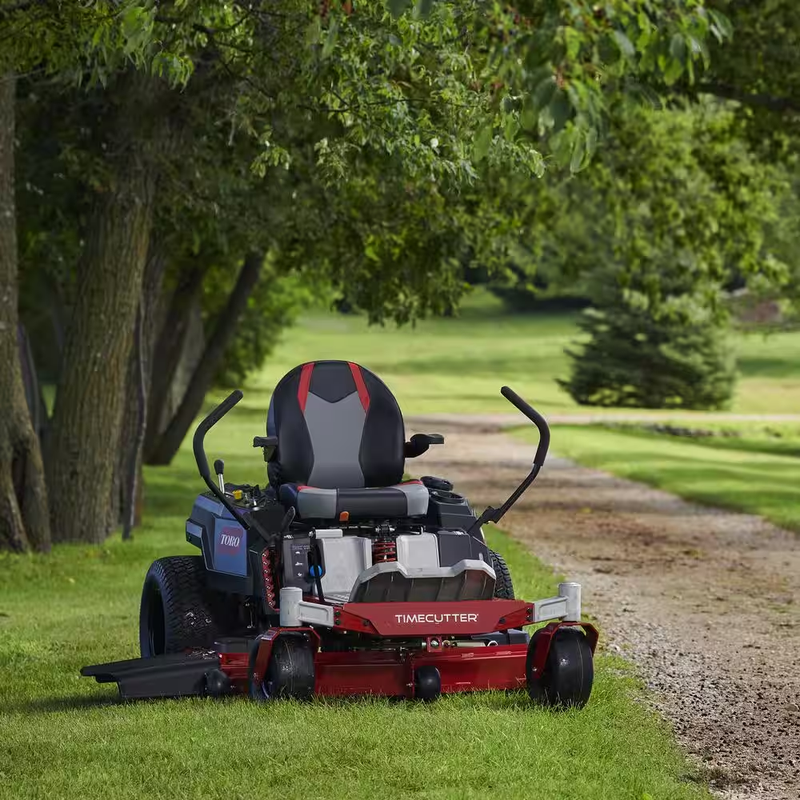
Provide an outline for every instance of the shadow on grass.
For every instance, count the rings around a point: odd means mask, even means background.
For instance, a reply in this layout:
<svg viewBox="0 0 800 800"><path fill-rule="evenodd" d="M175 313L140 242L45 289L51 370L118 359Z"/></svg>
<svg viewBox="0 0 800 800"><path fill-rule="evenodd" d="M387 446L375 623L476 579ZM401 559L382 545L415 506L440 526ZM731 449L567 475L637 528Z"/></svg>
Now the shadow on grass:
<svg viewBox="0 0 800 800"><path fill-rule="evenodd" d="M737 360L737 365L743 376L747 378L761 377L778 378L786 378L793 377L797 374L796 359L787 354L786 358L750 356L740 356Z"/></svg>
<svg viewBox="0 0 800 800"><path fill-rule="evenodd" d="M530 358L526 358L519 353L504 355L497 354L482 356L475 354L461 357L449 354L424 358L382 362L378 361L370 361L369 368L379 375L435 375L439 377L451 376L455 381L460 381L463 376L499 376L498 380L504 377L519 375L520 367L525 365L534 366L539 374L551 375L563 371L563 356L559 353L548 353L544 354L532 352ZM458 395L459 399L466 397L459 390Z"/></svg>
<svg viewBox="0 0 800 800"><path fill-rule="evenodd" d="M41 698L0 705L0 713L7 714L15 713L30 714L44 714L80 710L126 705L131 701L122 700L117 694L99 695L75 695L52 698Z"/></svg>
<svg viewBox="0 0 800 800"><path fill-rule="evenodd" d="M371 706L382 706L409 713L446 711L451 712L461 707L468 708L472 712L477 706L484 710L529 712L534 709L560 715L565 712L546 708L533 703L524 689L514 691L481 691L442 695L438 700L430 702L401 697L361 696L343 697L316 697L310 701L274 700L270 704L296 704L309 708L350 710ZM223 698L201 697L197 696L178 698L149 698L123 699L115 692L109 694L75 695L51 698L46 697L0 705L0 714L47 714L117 707L130 707L151 702L195 702L199 700L220 705L246 703L257 709L261 705L251 701L244 693Z"/></svg>

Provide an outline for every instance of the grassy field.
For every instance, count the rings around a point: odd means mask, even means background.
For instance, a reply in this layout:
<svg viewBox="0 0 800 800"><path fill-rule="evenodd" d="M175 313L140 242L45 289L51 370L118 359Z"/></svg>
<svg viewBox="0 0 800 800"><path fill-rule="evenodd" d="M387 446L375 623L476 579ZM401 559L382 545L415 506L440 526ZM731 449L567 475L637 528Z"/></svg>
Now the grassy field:
<svg viewBox="0 0 800 800"><path fill-rule="evenodd" d="M59 546L50 556L0 557L0 792L1 798L281 798L355 798L398 797L455 798L498 796L506 798L677 799L707 797L661 722L636 699L641 692L622 661L604 656L599 659L594 697L584 710L559 714L532 707L524 695L489 694L448 698L430 705L381 701L277 703L264 708L243 699L116 703L113 689L77 675L82 664L136 656L138 604L142 579L151 560L164 555L192 552L183 537L184 519L200 483L186 446L172 468L148 471L148 515L132 542L124 544L115 535L103 547ZM520 594L531 597L551 596L557 579L550 570L502 534L494 531L491 543L507 555ZM250 414L229 421L208 451L226 458L226 473L238 476L259 460L242 442L252 433Z"/></svg>
<svg viewBox="0 0 800 800"><path fill-rule="evenodd" d="M659 487L691 500L761 515L782 526L800 531L800 426L728 425L724 428L736 432L738 436L689 439L650 432L637 427L617 428L593 426L559 426L554 433L554 446L559 454L608 472ZM520 435L531 439L529 432L520 430Z"/></svg>
<svg viewBox="0 0 800 800"><path fill-rule="evenodd" d="M569 363L564 351L577 340L576 314L550 313L507 315L498 301L478 291L465 304L458 318L424 320L415 327L368 326L364 317L318 313L307 316L287 334L263 370L249 381L246 401L262 409L275 382L290 368L309 359L338 358L357 361L380 375L394 391L405 413L450 412L474 413L514 411L499 394L499 387L507 382L545 413L586 413L554 381L568 375ZM800 413L800 331L770 334L740 333L733 335L741 376L731 412L759 414Z"/></svg>
<svg viewBox="0 0 800 800"><path fill-rule="evenodd" d="M103 547L59 546L49 557L0 556L0 797L226 798L461 797L634 799L707 797L663 726L638 700L640 690L623 662L601 655L593 699L584 711L555 714L531 707L524 697L495 694L448 698L429 706L381 701L288 703L259 707L242 700L115 703L113 690L78 676L82 664L135 656L139 591L147 565L157 557L191 551L183 539L183 522L200 483L186 442L172 468L148 470L146 520L133 542L124 544L115 535ZM406 413L510 411L497 389L507 382L548 413L576 410L553 380L567 371L563 349L575 338L574 316L507 317L480 297L459 318L426 322L407 330L368 328L362 318L312 315L290 332L266 368L247 385L245 401L208 438L208 452L226 459L226 474L236 481L264 482L263 464L250 447L252 434L262 431L270 386L291 366L310 359L347 357L378 372L396 392ZM737 440L735 449L728 443L668 442L671 464L662 440L637 432L564 427L553 438L557 451L618 471L635 461L644 480L656 454L665 467L653 480L671 480L676 491L689 491L718 467L728 469L733 489L746 480L768 513L788 505L782 490L767 505L765 489L797 481L795 458L784 443ZM740 337L743 378L734 410L741 412L796 412L800 406L800 333L770 338ZM547 567L502 534L494 532L492 544L507 554L520 594L532 597L552 594L556 578Z"/></svg>

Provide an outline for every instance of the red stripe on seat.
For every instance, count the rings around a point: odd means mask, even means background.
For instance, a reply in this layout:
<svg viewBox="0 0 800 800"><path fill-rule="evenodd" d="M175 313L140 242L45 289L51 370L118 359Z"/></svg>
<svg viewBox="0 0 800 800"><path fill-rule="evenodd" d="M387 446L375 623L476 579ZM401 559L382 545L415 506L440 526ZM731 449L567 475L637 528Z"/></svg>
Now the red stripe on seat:
<svg viewBox="0 0 800 800"><path fill-rule="evenodd" d="M370 397L362 375L360 367L356 364L351 362L347 362L350 368L362 406L366 412L368 410L370 403Z"/></svg>
<svg viewBox="0 0 800 800"><path fill-rule="evenodd" d="M314 362L302 365L302 367L298 391L297 397L302 412L304 413L308 396L311 378L314 367Z"/></svg>
<svg viewBox="0 0 800 800"><path fill-rule="evenodd" d="M422 481L420 480L415 479L411 480L403 481L399 484L402 485L415 484L422 485Z"/></svg>

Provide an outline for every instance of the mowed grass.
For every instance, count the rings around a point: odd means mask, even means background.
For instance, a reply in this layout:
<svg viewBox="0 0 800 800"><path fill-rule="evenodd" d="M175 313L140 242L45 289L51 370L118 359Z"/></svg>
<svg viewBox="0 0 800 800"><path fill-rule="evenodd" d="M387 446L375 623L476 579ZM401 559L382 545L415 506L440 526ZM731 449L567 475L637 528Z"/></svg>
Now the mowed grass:
<svg viewBox="0 0 800 800"><path fill-rule="evenodd" d="M184 519L200 483L186 443L172 468L147 470L147 520L128 544L115 535L102 546L58 546L50 556L2 556L0 568L0 798L279 798L484 798L677 798L707 797L663 724L639 701L640 689L623 661L602 655L598 660L595 692L585 710L558 714L532 706L526 695L486 694L446 698L429 705L384 700L284 702L261 706L244 699L118 703L114 688L78 676L81 665L137 656L138 602L143 575L153 558L192 551L183 536ZM209 439L209 455L224 457L230 479L263 480L263 463L248 443L257 415L235 411ZM494 531L490 543L507 556L520 595L533 598L553 595L558 578L520 545Z"/></svg>
<svg viewBox="0 0 800 800"><path fill-rule="evenodd" d="M405 413L508 411L511 407L498 393L503 382L511 382L520 393L533 394L544 409L553 410L571 407L571 402L554 381L564 373L565 359L563 351L575 334L575 314L507 315L498 301L484 293L477 293L465 305L458 317L424 320L413 326L370 326L363 316L337 315L320 312L307 315L285 334L281 344L260 373L248 380L248 389L268 397L274 384L291 368L306 361L326 359L342 359L358 362L377 374L390 386Z"/></svg>
<svg viewBox="0 0 800 800"><path fill-rule="evenodd" d="M423 320L413 327L370 326L364 317L317 312L306 315L287 333L263 369L247 381L245 403L264 409L274 384L291 368L306 361L332 358L356 361L373 370L391 387L405 413L451 412L456 413L513 412L513 408L499 394L500 385L509 384L544 413L608 413L611 417L625 411L579 407L555 381L569 375L570 363L565 351L581 340L577 327L578 313L539 312L521 315L507 314L500 302L484 291L477 290L466 299L457 317ZM741 375L730 412L760 414L800 414L800 331L770 334L735 332L732 336ZM670 416L670 412L648 412L658 416ZM686 417L699 416L688 411Z"/></svg>
<svg viewBox="0 0 800 800"><path fill-rule="evenodd" d="M781 526L800 531L800 425L728 425L723 426L738 432L740 436L725 438L719 436L690 439L651 432L633 427L619 428L592 426L558 426L553 433L553 446L558 454L619 476L653 485L694 501L760 515ZM520 429L519 436L533 440L529 431Z"/></svg>

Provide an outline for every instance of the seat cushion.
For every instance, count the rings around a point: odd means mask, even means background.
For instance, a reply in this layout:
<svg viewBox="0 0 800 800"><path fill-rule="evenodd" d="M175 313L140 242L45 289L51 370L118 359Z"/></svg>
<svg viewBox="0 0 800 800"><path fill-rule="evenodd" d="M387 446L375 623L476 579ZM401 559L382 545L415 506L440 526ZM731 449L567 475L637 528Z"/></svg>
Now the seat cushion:
<svg viewBox="0 0 800 800"><path fill-rule="evenodd" d="M287 483L333 489L392 486L402 480L404 469L404 424L398 404L390 391L377 376L355 363L342 361L318 361L299 365L284 376L275 388L269 408L267 424L267 435L278 437L278 445L272 457L270 480L274 486Z"/></svg>
<svg viewBox="0 0 800 800"><path fill-rule="evenodd" d="M343 521L350 519L387 519L423 515L427 512L429 491L420 481L413 480L386 487L353 489L332 489L293 484L283 484L280 488L280 501L287 506L294 506L301 518Z"/></svg>

